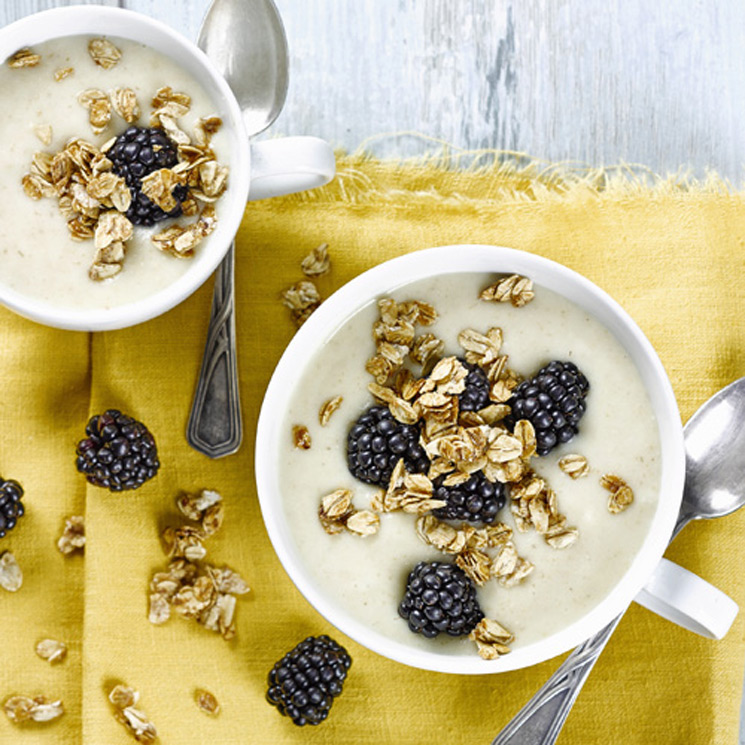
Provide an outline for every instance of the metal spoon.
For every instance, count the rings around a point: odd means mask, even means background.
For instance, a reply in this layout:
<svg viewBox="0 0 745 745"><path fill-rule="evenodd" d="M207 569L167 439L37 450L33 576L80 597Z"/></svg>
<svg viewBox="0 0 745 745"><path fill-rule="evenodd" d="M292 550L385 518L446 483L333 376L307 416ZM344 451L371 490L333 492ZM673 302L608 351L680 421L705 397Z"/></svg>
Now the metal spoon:
<svg viewBox="0 0 745 745"><path fill-rule="evenodd" d="M203 20L197 43L227 80L241 107L248 137L256 135L271 125L281 111L287 94L289 63L286 37L280 16L272 0L213 0ZM201 368L187 428L187 441L197 450L213 458L229 455L239 449L242 439L242 423L238 383L234 305L234 242L215 273L212 308Z"/></svg>
<svg viewBox="0 0 745 745"><path fill-rule="evenodd" d="M686 473L684 492L677 522L671 537L671 542L684 526L693 520L715 518L730 514L745 504L745 379L741 378L722 390L702 405L685 426ZM582 686L621 618L621 614L598 633L576 648L545 684L508 724L493 741L492 745L550 745L555 742Z"/></svg>

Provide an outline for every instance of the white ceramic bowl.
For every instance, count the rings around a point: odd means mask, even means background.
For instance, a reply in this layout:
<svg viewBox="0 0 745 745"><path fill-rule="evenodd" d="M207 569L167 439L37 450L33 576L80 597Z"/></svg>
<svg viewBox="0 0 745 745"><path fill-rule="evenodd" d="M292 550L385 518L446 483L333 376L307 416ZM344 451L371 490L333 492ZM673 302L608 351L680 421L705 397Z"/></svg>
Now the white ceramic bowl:
<svg viewBox="0 0 745 745"><path fill-rule="evenodd" d="M215 231L196 253L187 271L171 284L153 295L129 304L94 311L63 308L29 297L0 284L0 302L20 314L41 323L61 328L89 331L122 328L150 319L174 307L197 289L212 273L226 253L240 224L248 196L251 166L249 145L239 105L224 79L201 50L169 27L144 15L123 9L91 5L52 9L29 16L0 29L0 61L4 60L21 48L30 47L52 39L80 35L108 36L129 39L149 46L173 59L195 79L211 96L215 111L222 117L230 151L221 161L230 166L230 184L219 205L219 222ZM19 199L25 198L19 188Z"/></svg>
<svg viewBox="0 0 745 745"><path fill-rule="evenodd" d="M471 245L438 247L412 253L380 265L355 278L327 299L299 330L281 358L268 387L258 423L256 447L256 477L261 508L272 544L289 576L311 604L336 627L361 644L389 658L419 668L445 672L482 674L523 668L566 652L598 631L629 605L655 569L668 543L681 501L685 469L682 429L678 409L668 378L652 346L626 312L604 292L579 274L542 257L502 247ZM596 318L611 331L636 364L658 421L662 461L660 498L647 536L623 577L605 599L577 622L535 643L520 647L495 662L480 659L471 645L466 645L462 655L423 650L392 640L359 622L325 594L302 561L282 514L278 456L289 434L282 428L283 416L302 370L324 340L328 339L349 317L372 300L385 295L406 284L429 277L458 272L515 273L529 276L538 285L564 296Z"/></svg>

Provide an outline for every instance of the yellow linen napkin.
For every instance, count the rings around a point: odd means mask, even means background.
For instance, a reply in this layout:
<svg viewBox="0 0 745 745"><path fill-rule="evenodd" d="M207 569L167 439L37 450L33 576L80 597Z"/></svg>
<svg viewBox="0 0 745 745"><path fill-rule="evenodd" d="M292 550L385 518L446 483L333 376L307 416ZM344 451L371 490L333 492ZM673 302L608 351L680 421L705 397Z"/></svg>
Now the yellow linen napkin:
<svg viewBox="0 0 745 745"><path fill-rule="evenodd" d="M649 185L624 172L577 174L533 164L453 170L438 162L393 165L358 156L340 158L337 181L313 192L249 205L237 241L237 318L245 439L239 454L213 462L188 448L184 434L209 314L211 282L172 312L133 329L89 335L44 329L4 311L1 315L0 475L24 482L28 516L0 545L14 551L28 578L16 595L0 592L4 633L0 696L20 692L62 696L68 711L59 722L20 729L0 715L0 743L124 744L133 741L113 716L105 694L114 682L126 682L141 692L140 705L157 726L162 743L412 743L488 743L559 665L559 658L523 671L487 676L454 676L414 670L371 653L335 630L308 605L282 570L263 527L253 481L253 437L263 391L295 327L278 297L281 290L302 278L299 261L320 242L329 243L333 270L317 282L323 297L367 268L405 252L442 244L485 243L511 246L559 260L597 283L625 307L654 344L672 380L683 420L718 389L745 373L742 274L745 262L744 198L715 180L700 184L658 180ZM745 621L739 617L723 642L697 637L633 605L592 673L561 736L560 743L735 743L742 687ZM227 512L223 529L207 541L208 559L240 571L253 590L237 602L237 637L230 641L178 617L158 627L147 621L148 581L166 562L159 536L164 525L180 523L173 500L179 491L206 488L223 493ZM298 729L264 701L267 674L274 662L306 635L329 633L349 649L354 661L342 695L320 727ZM156 436L162 465L159 476L134 493L116 495L88 485L74 470L73 451L90 414L117 407L144 421ZM743 606L745 593L736 573L745 558L741 539L745 515L689 526L667 555L717 585ZM85 511L88 539L85 557L62 558L54 546L65 516ZM68 660L53 669L33 655L33 644L48 635L69 644ZM211 690L223 710L214 720L199 711L192 700L195 688Z"/></svg>

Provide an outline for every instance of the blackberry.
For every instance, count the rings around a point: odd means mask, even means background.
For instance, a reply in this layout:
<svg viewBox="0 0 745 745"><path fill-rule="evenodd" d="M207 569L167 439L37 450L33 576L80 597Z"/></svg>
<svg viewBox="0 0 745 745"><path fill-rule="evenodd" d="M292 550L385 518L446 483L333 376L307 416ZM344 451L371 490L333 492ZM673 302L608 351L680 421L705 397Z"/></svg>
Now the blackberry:
<svg viewBox="0 0 745 745"><path fill-rule="evenodd" d="M503 483L489 481L481 470L471 475L467 481L453 486L446 486L442 483L446 478L442 476L435 480L433 499L447 501L447 506L433 510L433 515L440 519L458 520L474 523L493 523L506 501L506 491Z"/></svg>
<svg viewBox="0 0 745 745"><path fill-rule="evenodd" d="M84 473L91 484L107 488L111 491L119 491L136 489L156 475L160 465L154 438L145 425L117 410L111 409L100 415L93 416L88 423L86 430L87 437L78 443L76 464L78 471Z"/></svg>
<svg viewBox="0 0 745 745"><path fill-rule="evenodd" d="M418 426L403 424L394 419L387 406L377 405L369 408L360 416L350 430L347 439L347 461L349 470L354 477L368 483L387 486L392 472L399 459L403 457L407 470L413 473L424 473L429 467L429 459L419 442L420 432Z"/></svg>
<svg viewBox="0 0 745 745"><path fill-rule="evenodd" d="M465 389L458 397L460 411L477 411L488 406L491 402L489 395L490 386L486 374L481 368L474 364L469 363L464 359L458 358L462 365L468 370L468 374L465 380Z"/></svg>
<svg viewBox="0 0 745 745"><path fill-rule="evenodd" d="M173 210L167 213L151 201L141 190L141 179L160 168L172 168L178 161L176 146L162 129L132 126L119 136L106 154L113 164L113 172L124 178L130 190L132 200L126 215L133 224L149 226L170 217L177 217L182 214L181 203L187 196L187 188L181 185L174 188L172 193L178 204Z"/></svg>
<svg viewBox="0 0 745 745"><path fill-rule="evenodd" d="M484 616L478 602L474 585L464 572L454 564L437 562L419 562L409 575L405 595L398 609L400 616L407 620L410 631L432 638L443 632L453 636L468 635Z"/></svg>
<svg viewBox="0 0 745 745"><path fill-rule="evenodd" d="M522 382L515 390L507 402L512 411L505 421L510 428L521 419L529 420L535 428L538 454L545 455L560 443L566 443L578 433L578 424L586 409L585 398L589 389L589 382L576 365L570 362L552 361L530 379Z"/></svg>
<svg viewBox="0 0 745 745"><path fill-rule="evenodd" d="M19 518L24 515L25 510L21 500L24 494L24 490L20 484L13 480L5 480L0 477L0 538L4 537L8 531L12 530L16 525Z"/></svg>
<svg viewBox="0 0 745 745"><path fill-rule="evenodd" d="M296 725L301 726L308 724L317 725L327 718L334 698L341 694L344 681L352 661L346 650L327 635L307 637L275 664L268 676L267 700L285 716L289 716Z"/></svg>

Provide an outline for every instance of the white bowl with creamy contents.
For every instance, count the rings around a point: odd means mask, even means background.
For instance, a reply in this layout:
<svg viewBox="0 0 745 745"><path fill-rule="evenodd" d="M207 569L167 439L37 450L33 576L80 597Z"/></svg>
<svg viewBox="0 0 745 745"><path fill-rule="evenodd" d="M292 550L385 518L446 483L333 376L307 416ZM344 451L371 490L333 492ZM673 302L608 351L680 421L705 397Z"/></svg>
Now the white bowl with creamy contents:
<svg viewBox="0 0 745 745"><path fill-rule="evenodd" d="M206 280L223 257L238 228L248 196L251 170L250 149L238 104L224 79L200 50L165 25L137 13L114 8L83 6L50 10L23 19L0 30L0 74L5 112L0 129L5 144L0 177L0 301L11 309L42 323L69 329L96 330L124 327L152 318L182 301ZM93 253L92 241L72 241L55 199L30 200L19 186L35 151L57 152L73 136L99 145L124 131L129 125L116 115L100 135L92 133L87 111L76 99L82 90L130 87L136 92L143 113L135 124L148 126L151 96L165 85L192 98L191 109L180 124L189 133L197 118L218 115L223 122L212 143L218 162L229 167L229 186L215 204L217 226L187 260L173 257L150 245L150 234L170 224L157 222L153 229L136 228L121 273L100 283L89 280L87 274ZM87 50L89 40L94 38L107 38L123 53L118 63L109 70L95 64ZM21 48L29 48L42 57L38 66L12 70L6 61ZM48 126L52 127L52 141L45 145L35 134ZM72 74L55 80L55 72L73 67Z"/></svg>
<svg viewBox="0 0 745 745"><path fill-rule="evenodd" d="M685 471L682 432L677 406L667 376L649 342L620 306L587 279L547 259L505 248L488 246L448 246L416 252L378 266L351 281L322 304L297 333L276 368L264 400L257 430L256 473L262 512L275 549L292 580L319 612L351 638L388 657L419 668L458 673L487 673L521 668L560 654L588 638L623 610L646 583L665 550L679 509ZM381 514L379 531L371 536L325 534L317 516L321 497L337 489L351 489L357 509L366 509L376 489L356 480L346 468L346 434L357 416L374 402L367 389L366 361L375 351L370 328L377 317L377 300L386 296L401 302L414 299L433 304L440 316L430 331L445 342L445 355L463 354L456 341L460 330L501 327L510 367L528 378L552 358L575 362L591 381L586 410L575 439L532 463L558 495L560 510L579 531L577 542L562 551L553 550L534 532L514 534L519 553L535 563L535 570L522 584L504 589L491 580L476 590L485 616L497 620L516 635L510 653L491 661L479 658L474 644L465 638L427 638L412 633L397 612L409 572L419 560L452 562L453 558L425 544L414 534L415 517L399 513ZM535 282L535 300L521 308L478 300L478 293L499 275L522 274ZM621 514L611 514L598 478L608 472L622 476L634 488L635 502ZM557 460L570 452L585 455L592 469L589 477L573 481L557 467ZM318 410L325 401L341 394L344 402L323 427L319 425ZM309 450L293 449L292 426L307 425L313 441ZM508 501L497 519L513 526Z"/></svg>

